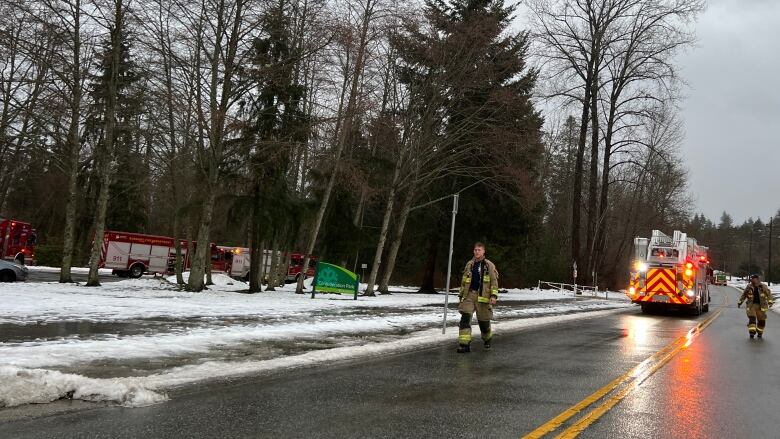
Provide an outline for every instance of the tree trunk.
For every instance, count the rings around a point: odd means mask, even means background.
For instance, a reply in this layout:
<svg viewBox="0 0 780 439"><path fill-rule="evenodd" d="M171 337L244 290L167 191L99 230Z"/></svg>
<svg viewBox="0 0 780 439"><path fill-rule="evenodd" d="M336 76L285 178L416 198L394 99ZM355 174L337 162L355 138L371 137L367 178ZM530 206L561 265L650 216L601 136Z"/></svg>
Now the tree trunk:
<svg viewBox="0 0 780 439"><path fill-rule="evenodd" d="M397 221L395 230L385 266L385 271L380 282L379 291L383 294L389 294L389 283L394 270L397 256L403 240L403 236L406 222L409 216L415 194L412 187L407 192L402 205L400 216Z"/></svg>
<svg viewBox="0 0 780 439"><path fill-rule="evenodd" d="M77 217L78 189L78 176L80 156L80 147L79 130L82 95L81 82L81 72L80 7L80 0L77 0L74 9L74 32L72 69L73 73L71 86L72 92L70 106L70 122L67 136L69 165L68 170L68 198L65 215L65 223L63 233L63 251L59 283L72 283L71 268L73 257L75 230Z"/></svg>
<svg viewBox="0 0 780 439"><path fill-rule="evenodd" d="M586 269L583 283L589 283L593 281L594 259L593 255L595 244L596 225L599 217L597 209L598 203L598 176L599 138L600 134L599 129L598 102L598 74L594 73L590 100L591 136L591 147L588 197L586 251L584 261Z"/></svg>
<svg viewBox="0 0 780 439"><path fill-rule="evenodd" d="M178 212L174 212L173 224L174 244L175 253L174 270L176 278L177 285L184 285L185 283L183 277L183 267L181 241L179 237L180 233L180 221L179 217Z"/></svg>
<svg viewBox="0 0 780 439"><path fill-rule="evenodd" d="M395 201L396 190L394 181L393 185L390 189L388 196L387 203L380 231L379 239L370 272L369 277L366 281L367 285L364 295L369 296L374 296L374 286L375 286L381 262L389 227Z"/></svg>
<svg viewBox="0 0 780 439"><path fill-rule="evenodd" d="M599 270L606 252L606 244L605 233L606 229L609 225L609 217L608 213L610 177L612 139L613 135L615 115L615 102L610 102L610 110L607 122L605 137L605 149L603 159L603 165L601 183L600 204L599 208L600 220L597 226L596 235L596 247L595 256L596 260L595 269Z"/></svg>
<svg viewBox="0 0 780 439"><path fill-rule="evenodd" d="M436 262L438 253L439 241L438 229L434 235L429 238L426 260L425 262L423 276L419 293L433 294L437 293L434 283L436 268Z"/></svg>
<svg viewBox="0 0 780 439"><path fill-rule="evenodd" d="M250 262L249 285L249 293L262 292L261 273L261 269L263 253L262 245L259 241L259 233L257 233L257 227L253 225L252 228L252 236L250 244Z"/></svg>
<svg viewBox="0 0 780 439"><path fill-rule="evenodd" d="M272 251L270 268L270 272L268 276L268 280L266 288L266 291L275 291L276 287L278 284L279 256L278 258L279 248L278 243L275 243L272 247Z"/></svg>
<svg viewBox="0 0 780 439"><path fill-rule="evenodd" d="M584 162L584 155L588 132L592 74L592 68L590 64L585 83L580 130L577 148L577 152L572 195L572 212L571 235L571 251L572 263L579 263L580 251L581 244L580 239L582 195L582 182Z"/></svg>
<svg viewBox="0 0 780 439"><path fill-rule="evenodd" d="M99 275L99 268L103 245L107 209L109 200L114 154L117 98L118 92L118 74L121 55L122 34L124 15L122 0L116 0L115 5L113 29L111 29L111 61L106 97L103 145L98 156L100 188L96 207L95 222L95 232L90 259L90 265L87 286L100 286Z"/></svg>
<svg viewBox="0 0 780 439"><path fill-rule="evenodd" d="M163 57L163 66L165 78L165 85L168 132L168 140L170 145L169 168L171 179L171 190L173 206L173 231L175 254L174 270L177 284L184 285L182 259L181 238L180 240L181 228L180 207L178 187L178 153L173 101L174 97L171 56L171 44L168 33L163 33L164 26L162 8L162 3L160 3L160 33L159 38L160 50Z"/></svg>
<svg viewBox="0 0 780 439"><path fill-rule="evenodd" d="M197 244L194 255L192 259L190 274L188 281L187 288L189 291L198 292L203 290L205 286L204 281L204 277L210 261L210 229L212 220L215 197L215 188L209 185L203 205L197 236Z"/></svg>
<svg viewBox="0 0 780 439"><path fill-rule="evenodd" d="M261 241L261 229L260 182L255 182L253 198L252 217L250 224L250 262L249 285L249 293L262 292L262 273L264 250Z"/></svg>
<svg viewBox="0 0 780 439"><path fill-rule="evenodd" d="M210 252L209 250L208 262L207 260L206 269L206 286L210 286L214 285L212 277L212 265L210 262Z"/></svg>

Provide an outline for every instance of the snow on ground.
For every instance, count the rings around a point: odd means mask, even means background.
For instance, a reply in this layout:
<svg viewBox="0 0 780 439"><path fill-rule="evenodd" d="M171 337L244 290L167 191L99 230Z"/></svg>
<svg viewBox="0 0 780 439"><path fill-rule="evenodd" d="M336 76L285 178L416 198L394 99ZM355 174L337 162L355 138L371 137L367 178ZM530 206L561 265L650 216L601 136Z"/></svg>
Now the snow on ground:
<svg viewBox="0 0 780 439"><path fill-rule="evenodd" d="M422 348L426 346L452 341L453 333L441 334L440 329L431 329L400 340L368 344L355 347L347 346L266 360L229 362L223 361L209 361L198 364L172 368L162 373L141 377L124 377L109 379L90 378L78 375L40 369L28 369L0 365L0 408L32 403L44 403L63 398L81 399L89 401L106 401L129 407L139 407L162 402L168 399L164 390L209 379L277 371L281 369L303 367L328 362L350 360ZM561 316L550 316L531 319L510 321L501 326L502 330L508 331L583 318L579 315L570 314ZM595 318L621 310L620 309L588 312L585 318Z"/></svg>
<svg viewBox="0 0 780 439"><path fill-rule="evenodd" d="M242 294L248 285L221 275L213 276L215 285L203 293L187 293L163 278L146 278L107 283L97 288L51 283L0 284L0 395L0 407L69 397L90 400L104 400L130 406L144 405L164 400L163 392L170 387L209 378L262 371L394 350L453 339L452 333L442 337L436 327L441 325L444 295L401 293L352 300L352 296L293 294L295 285L288 285L275 292ZM542 325L551 316L576 317L572 313L630 307L624 295L613 293L609 300L585 296L574 298L571 293L548 290L512 290L502 295L495 316L497 332L537 322ZM459 315L453 310L458 298L451 295L447 323L455 326ZM392 291L415 290L410 286Z"/></svg>
<svg viewBox="0 0 780 439"><path fill-rule="evenodd" d="M43 272L52 273L59 273L62 269L59 267L54 267L34 265L27 265L28 270L31 271ZM71 273L88 274L89 272L89 267L71 267ZM102 268L98 270L100 275L112 275L112 269L106 269Z"/></svg>

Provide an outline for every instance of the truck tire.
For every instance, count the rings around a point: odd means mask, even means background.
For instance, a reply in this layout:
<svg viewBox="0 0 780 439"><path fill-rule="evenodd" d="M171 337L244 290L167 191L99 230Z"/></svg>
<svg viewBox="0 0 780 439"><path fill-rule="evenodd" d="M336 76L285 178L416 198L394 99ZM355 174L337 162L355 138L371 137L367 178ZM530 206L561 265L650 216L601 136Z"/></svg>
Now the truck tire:
<svg viewBox="0 0 780 439"><path fill-rule="evenodd" d="M137 263L132 266L131 266L129 271L128 273L129 277L134 278L140 278L143 274L145 270L145 268L143 264Z"/></svg>
<svg viewBox="0 0 780 439"><path fill-rule="evenodd" d="M690 311L693 316L698 316L702 314L702 308L700 302L697 303L691 306Z"/></svg>
<svg viewBox="0 0 780 439"><path fill-rule="evenodd" d="M639 306L641 306L641 310L643 314L650 314L652 310L652 309L650 305L651 304L643 303Z"/></svg>
<svg viewBox="0 0 780 439"><path fill-rule="evenodd" d="M0 282L5 283L11 282L15 282L16 280L16 275L13 271L9 270L4 270L0 271Z"/></svg>
<svg viewBox="0 0 780 439"><path fill-rule="evenodd" d="M702 309L704 313L708 313L709 311L709 303L708 303L704 305Z"/></svg>

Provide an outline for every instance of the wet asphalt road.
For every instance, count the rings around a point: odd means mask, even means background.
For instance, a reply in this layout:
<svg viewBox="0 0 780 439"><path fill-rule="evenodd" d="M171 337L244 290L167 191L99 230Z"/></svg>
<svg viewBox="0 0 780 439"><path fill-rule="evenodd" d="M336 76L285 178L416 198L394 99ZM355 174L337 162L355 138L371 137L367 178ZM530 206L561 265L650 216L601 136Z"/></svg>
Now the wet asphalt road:
<svg viewBox="0 0 780 439"><path fill-rule="evenodd" d="M141 437L146 438L198 437L393 438L519 438L629 370L687 332L716 311L697 318L681 315L642 316L636 307L628 312L503 334L497 324L494 348L486 353L477 340L471 355L454 354L454 345L354 363L283 372L273 377L240 379L227 383L211 384L173 394L169 403L134 409L104 407L0 423L0 437L43 438ZM780 376L780 316L770 315L767 340L748 340L744 310L736 309L737 290L716 287L712 295L716 306L728 298L728 308L690 345L583 432L583 438L679 438L778 437L774 415L780 408L776 391Z"/></svg>

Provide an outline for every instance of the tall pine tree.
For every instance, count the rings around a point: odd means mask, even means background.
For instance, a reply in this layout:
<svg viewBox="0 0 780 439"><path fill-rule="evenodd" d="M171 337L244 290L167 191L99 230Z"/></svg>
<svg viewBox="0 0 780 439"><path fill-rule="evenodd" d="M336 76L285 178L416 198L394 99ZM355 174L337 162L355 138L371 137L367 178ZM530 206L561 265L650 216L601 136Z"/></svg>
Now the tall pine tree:
<svg viewBox="0 0 780 439"><path fill-rule="evenodd" d="M509 31L515 8L500 0L428 0L425 10L425 23L421 26L410 25L396 43L401 62L401 77L412 93L411 108L420 114L421 128L439 134L445 147L462 149L465 144L470 152L459 164L467 177L450 175L429 188L439 195L455 192L480 180L485 182L461 193L460 213L472 221L459 224L458 236L470 243L458 246L457 261L466 257L474 240L487 241L490 254L505 261L504 276L516 281L523 281L517 268L526 265L535 256L528 249L528 236L539 224L541 217L540 161L544 157L541 137L542 119L531 100L537 73L527 67L528 33ZM449 213L449 206L434 205L431 219L434 231L442 235L441 226L449 223L440 219ZM428 266L422 290L433 290L433 270ZM428 234L432 242L447 241ZM434 251L442 256L447 251ZM430 266L436 258L428 258Z"/></svg>

